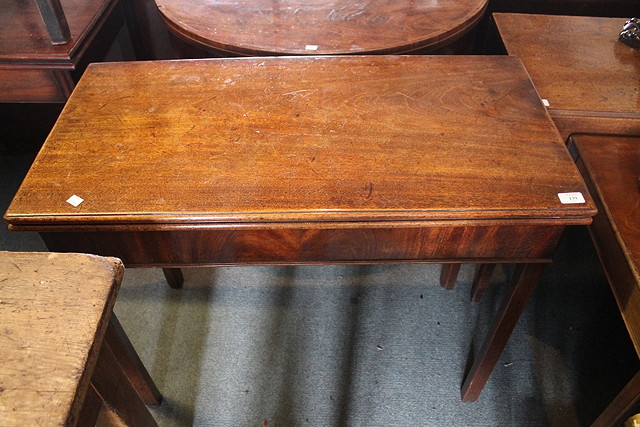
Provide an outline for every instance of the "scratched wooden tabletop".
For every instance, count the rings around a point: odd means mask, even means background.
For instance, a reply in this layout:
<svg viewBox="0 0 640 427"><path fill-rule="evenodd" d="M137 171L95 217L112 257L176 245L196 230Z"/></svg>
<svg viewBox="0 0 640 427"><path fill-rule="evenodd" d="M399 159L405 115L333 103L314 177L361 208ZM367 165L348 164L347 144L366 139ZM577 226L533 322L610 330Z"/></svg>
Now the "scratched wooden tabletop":
<svg viewBox="0 0 640 427"><path fill-rule="evenodd" d="M301 55L367 53L403 53L418 49L434 49L452 42L473 29L482 16L488 0L375 0L363 2L356 2L345 0L317 0L311 1L289 0L274 2L270 0L258 0L239 2L235 0L156 0L157 7L168 26L174 33L191 43L204 48L211 48L245 55L290 54Z"/></svg>
<svg viewBox="0 0 640 427"><path fill-rule="evenodd" d="M109 320L124 270L122 263L118 259L76 254L0 252L0 353L2 357L0 372L0 426L76 425L77 420L100 348L93 342L102 340Z"/></svg>
<svg viewBox="0 0 640 427"><path fill-rule="evenodd" d="M85 73L4 217L12 224L83 222L92 223L238 223L324 221L359 221L534 218L573 218L585 223L595 210L581 178L519 60L512 57L362 56L336 57L249 58L130 63L94 64ZM582 192L585 203L562 204L558 193ZM73 194L83 200L78 206L66 202Z"/></svg>

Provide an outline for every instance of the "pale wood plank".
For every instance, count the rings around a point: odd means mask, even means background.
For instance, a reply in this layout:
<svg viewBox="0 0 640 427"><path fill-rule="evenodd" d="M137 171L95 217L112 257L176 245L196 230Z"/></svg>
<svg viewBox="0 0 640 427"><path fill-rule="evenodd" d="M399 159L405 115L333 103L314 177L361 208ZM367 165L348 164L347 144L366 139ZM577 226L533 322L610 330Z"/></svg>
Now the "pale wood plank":
<svg viewBox="0 0 640 427"><path fill-rule="evenodd" d="M88 255L70 254L16 253L0 252L0 353L2 357L0 372L0 425L56 425L73 424L78 416L98 353L95 342L100 342L107 326L124 269L120 261L114 258L107 259Z"/></svg>

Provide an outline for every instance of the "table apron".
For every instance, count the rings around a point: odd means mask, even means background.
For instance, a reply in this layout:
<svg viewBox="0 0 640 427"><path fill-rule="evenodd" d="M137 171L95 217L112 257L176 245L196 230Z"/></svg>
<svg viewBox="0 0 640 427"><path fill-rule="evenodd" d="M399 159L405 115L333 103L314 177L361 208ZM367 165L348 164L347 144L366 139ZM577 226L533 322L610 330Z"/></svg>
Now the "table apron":
<svg viewBox="0 0 640 427"><path fill-rule="evenodd" d="M396 262L453 262L457 260L495 262L525 262L546 261L551 257L564 228L557 225L478 226L403 228L317 229L198 229L151 231L69 231L40 233L49 250L60 252L80 252L119 257L128 267L263 264L391 263Z"/></svg>

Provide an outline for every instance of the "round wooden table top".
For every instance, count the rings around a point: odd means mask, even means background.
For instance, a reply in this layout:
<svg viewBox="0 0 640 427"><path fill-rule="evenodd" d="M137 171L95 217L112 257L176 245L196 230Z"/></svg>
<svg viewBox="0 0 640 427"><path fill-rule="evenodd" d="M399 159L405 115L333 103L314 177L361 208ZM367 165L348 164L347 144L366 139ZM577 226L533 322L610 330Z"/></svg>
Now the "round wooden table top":
<svg viewBox="0 0 640 427"><path fill-rule="evenodd" d="M383 53L387 54L404 53L420 49L433 50L446 45L458 39L476 25L486 8L487 0L365 0L359 1L341 0L155 0L161 15L172 32L192 45L207 50L219 50L245 55L317 55Z"/></svg>

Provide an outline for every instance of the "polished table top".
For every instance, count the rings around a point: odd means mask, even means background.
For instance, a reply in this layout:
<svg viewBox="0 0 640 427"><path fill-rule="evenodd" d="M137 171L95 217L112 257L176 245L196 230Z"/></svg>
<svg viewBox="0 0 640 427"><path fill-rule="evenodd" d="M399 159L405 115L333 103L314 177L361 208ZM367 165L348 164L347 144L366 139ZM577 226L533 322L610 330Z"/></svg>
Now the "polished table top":
<svg viewBox="0 0 640 427"><path fill-rule="evenodd" d="M155 229L174 224L203 224L295 226L304 223L332 223L354 228L365 223L457 222L522 220L555 223L588 223L594 209L583 182L518 59L504 56L488 57L358 56L340 57L250 58L132 63L92 64L82 79L4 217L13 227L81 225L97 227L119 224L144 224ZM558 193L583 193L586 203L563 204ZM67 201L72 194L84 199L77 207Z"/></svg>
<svg viewBox="0 0 640 427"><path fill-rule="evenodd" d="M549 110L563 135L575 132L590 132L640 134L640 52L618 41L618 36L626 20L621 18L581 17L497 13L493 16L508 53L521 58L542 98L549 102Z"/></svg>
<svg viewBox="0 0 640 427"><path fill-rule="evenodd" d="M355 2L344 0L284 1L256 0L248 2L208 0L156 0L158 9L171 31L186 40L203 48L211 48L246 55L290 54L294 55L388 53L403 53L418 49L435 49L456 40L475 26L482 16L488 0L450 0L446 1L428 0L374 0Z"/></svg>

